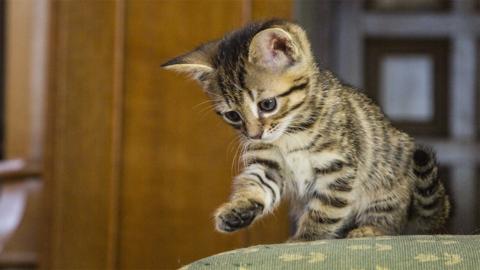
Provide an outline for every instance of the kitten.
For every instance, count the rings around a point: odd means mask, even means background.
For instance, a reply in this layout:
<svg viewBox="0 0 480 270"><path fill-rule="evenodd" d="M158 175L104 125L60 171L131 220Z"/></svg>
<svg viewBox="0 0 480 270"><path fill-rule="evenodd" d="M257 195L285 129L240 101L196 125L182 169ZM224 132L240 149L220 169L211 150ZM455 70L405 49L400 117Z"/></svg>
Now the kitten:
<svg viewBox="0 0 480 270"><path fill-rule="evenodd" d="M226 35L223 39L205 44L162 65L165 68L187 73L200 82L215 106L216 112L245 137L243 160L245 169L234 179L234 186L230 201L221 206L215 213L216 229L222 232L232 232L245 227L276 208L284 197L290 197L298 226L292 241L305 241L329 238L358 237L399 234L413 223L419 232L435 231L444 224L449 214L450 204L443 185L438 178L438 170L434 154L430 149L415 144L411 137L393 127L374 103L358 90L344 84L329 71L319 70L314 60L306 34L297 24L280 19L252 24Z"/></svg>

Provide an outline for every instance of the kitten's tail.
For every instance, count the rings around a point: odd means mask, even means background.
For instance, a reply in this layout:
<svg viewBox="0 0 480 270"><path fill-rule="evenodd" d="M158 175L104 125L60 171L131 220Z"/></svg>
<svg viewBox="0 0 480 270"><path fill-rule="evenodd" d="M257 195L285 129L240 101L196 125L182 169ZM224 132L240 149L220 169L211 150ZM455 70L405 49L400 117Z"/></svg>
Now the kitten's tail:
<svg viewBox="0 0 480 270"><path fill-rule="evenodd" d="M415 182L415 186L413 194L412 207L412 220L416 225L417 229L424 232L431 232L441 228L445 224L450 212L450 202L444 186L440 180L438 174L438 168L435 153L431 148L421 145L417 145L413 155L413 171Z"/></svg>

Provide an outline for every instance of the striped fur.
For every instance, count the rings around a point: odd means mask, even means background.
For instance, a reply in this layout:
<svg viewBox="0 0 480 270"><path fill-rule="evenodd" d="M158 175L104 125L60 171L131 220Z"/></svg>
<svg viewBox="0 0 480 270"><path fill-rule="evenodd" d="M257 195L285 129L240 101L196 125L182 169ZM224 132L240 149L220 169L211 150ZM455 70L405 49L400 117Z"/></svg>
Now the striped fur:
<svg viewBox="0 0 480 270"><path fill-rule="evenodd" d="M283 198L289 197L299 227L291 241L303 241L328 238L355 237L401 233L410 222L416 224L419 231L431 231L443 225L449 213L448 196L437 174L434 152L415 144L411 137L393 127L376 105L360 91L344 84L327 70L319 70L314 62L306 34L298 25L286 21L274 20L248 25L244 28L226 35L223 39L208 43L163 65L166 68L189 73L200 82L215 106L215 111L244 136L243 171L235 178L231 199L215 212L216 228L222 232L231 232L247 226L262 216L274 210Z"/></svg>
<svg viewBox="0 0 480 270"><path fill-rule="evenodd" d="M439 229L447 220L450 208L450 203L443 184L439 178L435 154L431 148L419 145L414 153L414 165L413 172L417 180L414 189L412 200L412 209L411 218L418 228L428 228L432 230Z"/></svg>

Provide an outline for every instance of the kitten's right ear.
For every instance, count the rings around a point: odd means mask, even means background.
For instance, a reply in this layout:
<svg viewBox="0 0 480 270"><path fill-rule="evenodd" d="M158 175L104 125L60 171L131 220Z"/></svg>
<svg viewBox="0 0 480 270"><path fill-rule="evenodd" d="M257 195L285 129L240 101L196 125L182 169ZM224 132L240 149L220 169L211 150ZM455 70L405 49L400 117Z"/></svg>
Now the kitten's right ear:
<svg viewBox="0 0 480 270"><path fill-rule="evenodd" d="M188 74L197 80L202 81L205 76L211 74L214 70L212 59L216 52L218 46L218 42L214 41L209 43L204 44L190 52L177 57L170 60L161 65L161 67L166 69L173 70L179 72Z"/></svg>
<svg viewBox="0 0 480 270"><path fill-rule="evenodd" d="M272 71L276 72L281 71L288 67L296 64L300 59L300 49L288 32L280 28L267 28L269 29L263 30L255 35L252 40L249 47L249 54L248 58L250 62Z"/></svg>

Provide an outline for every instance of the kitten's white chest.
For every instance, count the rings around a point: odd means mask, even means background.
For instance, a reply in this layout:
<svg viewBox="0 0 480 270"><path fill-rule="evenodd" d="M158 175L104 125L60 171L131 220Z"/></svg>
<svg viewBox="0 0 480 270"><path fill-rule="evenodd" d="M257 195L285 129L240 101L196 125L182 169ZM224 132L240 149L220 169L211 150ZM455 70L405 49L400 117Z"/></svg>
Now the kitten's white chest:
<svg viewBox="0 0 480 270"><path fill-rule="evenodd" d="M329 183L335 179L335 175L315 175L315 168L325 168L333 161L338 159L340 157L335 153L319 153L313 154L306 151L299 151L285 155L286 168L287 174L291 177L286 181L291 181L296 192L299 196L303 196L307 191L307 186L314 184L316 188L324 188Z"/></svg>
<svg viewBox="0 0 480 270"><path fill-rule="evenodd" d="M314 177L313 173L313 169L310 160L307 155L303 152L299 152L297 153L293 153L289 154L285 157L286 167L287 174L291 177L286 181L290 181L292 185L291 186L295 189L295 193L296 193L300 196L304 196L306 189L306 185L313 180Z"/></svg>
<svg viewBox="0 0 480 270"><path fill-rule="evenodd" d="M305 144L303 142L312 140L308 136L304 135L303 137L299 137L294 140L286 139L280 144L280 150L285 162L285 169L287 176L286 181L290 182L293 191L298 195L302 197L306 194L308 185L314 184L316 188L323 188L330 182L334 180L334 176L328 175L323 176L319 175L315 175L315 168L325 168L331 165L332 162L336 160L342 160L342 157L338 153L329 151L311 153L309 149L305 149Z"/></svg>
<svg viewBox="0 0 480 270"><path fill-rule="evenodd" d="M306 181L311 179L313 175L312 165L311 164L310 160L307 155L306 155L301 152L297 153L294 153L287 155L286 160L287 165L289 172L297 181L301 180L302 181Z"/></svg>

